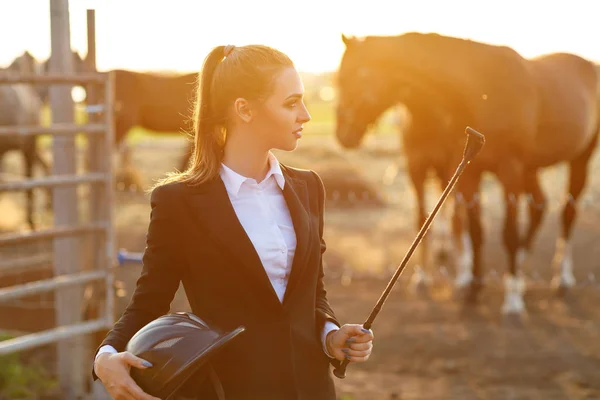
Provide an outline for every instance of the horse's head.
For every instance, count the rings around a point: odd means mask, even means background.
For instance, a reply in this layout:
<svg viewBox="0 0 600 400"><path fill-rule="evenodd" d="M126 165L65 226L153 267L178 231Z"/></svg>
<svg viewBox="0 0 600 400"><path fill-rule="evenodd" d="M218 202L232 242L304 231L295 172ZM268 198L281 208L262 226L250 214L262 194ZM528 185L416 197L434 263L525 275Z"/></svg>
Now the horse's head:
<svg viewBox="0 0 600 400"><path fill-rule="evenodd" d="M434 34L425 34L411 32L398 36L371 36L364 39L351 38L341 35L346 48L338 70L338 96L336 136L341 145L347 148L355 148L359 145L369 126L388 109L397 103L403 103L418 122L414 129L419 130L428 129L432 122L446 127L448 118L456 119L457 113L461 113L460 89L455 88L445 77L445 71L452 68L443 62L452 59L452 54L466 43ZM424 119L418 115L426 115Z"/></svg>
<svg viewBox="0 0 600 400"><path fill-rule="evenodd" d="M9 65L8 70L18 73L20 75L39 75L43 73L44 68L43 63L37 61L27 50L23 54L15 58L11 64Z"/></svg>
<svg viewBox="0 0 600 400"><path fill-rule="evenodd" d="M369 127L373 123L389 108L398 100L399 93L390 83L389 77L386 71L386 62L378 53L379 49L377 42L369 42L369 39L361 40L342 35L342 39L346 47L338 71L337 81L338 91L337 118L336 136L340 144L347 148L355 148L360 145L362 139Z"/></svg>

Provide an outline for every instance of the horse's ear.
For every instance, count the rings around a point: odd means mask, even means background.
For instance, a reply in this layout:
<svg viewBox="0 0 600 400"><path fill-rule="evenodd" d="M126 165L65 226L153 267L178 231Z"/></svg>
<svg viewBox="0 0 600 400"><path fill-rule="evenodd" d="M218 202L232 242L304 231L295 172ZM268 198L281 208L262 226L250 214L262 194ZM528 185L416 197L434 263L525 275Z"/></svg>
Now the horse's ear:
<svg viewBox="0 0 600 400"><path fill-rule="evenodd" d="M344 44L348 47L355 41L353 37L349 37L342 33L342 40Z"/></svg>

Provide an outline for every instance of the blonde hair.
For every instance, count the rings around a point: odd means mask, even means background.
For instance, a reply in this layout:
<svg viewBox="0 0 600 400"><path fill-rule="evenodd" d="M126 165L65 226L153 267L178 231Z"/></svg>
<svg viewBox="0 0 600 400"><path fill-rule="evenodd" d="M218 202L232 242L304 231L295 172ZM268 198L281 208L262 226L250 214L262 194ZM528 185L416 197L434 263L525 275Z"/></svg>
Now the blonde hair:
<svg viewBox="0 0 600 400"><path fill-rule="evenodd" d="M193 149L188 167L185 171L170 173L153 187L172 182L182 182L192 185L198 185L216 178L218 176L227 134L228 112L235 99L242 97L248 100L265 99L272 89L272 80L281 69L295 66L289 57L280 51L264 45L248 45L243 47L223 46L215 47L204 60L203 68L198 75L196 90L196 98L193 117Z"/></svg>

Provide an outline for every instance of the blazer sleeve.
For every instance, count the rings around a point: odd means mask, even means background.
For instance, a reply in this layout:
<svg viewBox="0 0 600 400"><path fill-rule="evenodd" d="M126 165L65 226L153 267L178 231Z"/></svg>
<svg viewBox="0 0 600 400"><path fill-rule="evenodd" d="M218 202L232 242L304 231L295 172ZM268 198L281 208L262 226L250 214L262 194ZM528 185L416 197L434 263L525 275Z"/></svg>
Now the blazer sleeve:
<svg viewBox="0 0 600 400"><path fill-rule="evenodd" d="M171 303L178 288L183 273L185 260L177 247L182 245L177 238L182 236L178 232L181 227L176 218L176 210L182 209L176 206L175 201L177 194L170 185L155 188L151 195L151 208L150 221L146 237L146 245L142 260L143 265L141 274L137 281L135 290L130 301L123 314L107 335L96 351L105 345L110 345L120 352L124 351L128 341L138 330L153 320L169 312ZM94 380L98 379L94 371L92 371Z"/></svg>
<svg viewBox="0 0 600 400"><path fill-rule="evenodd" d="M321 255L319 269L319 274L316 293L316 310L317 334L320 335L326 322L329 321L340 327L342 327L331 307L327 298L327 293L324 284L323 253L325 252L327 247L324 238L323 240L324 220L324 213L325 191L324 185L318 174L313 171L312 172L315 178L318 191L319 221L319 232L321 247ZM337 367L340 364L338 360L330 357L330 363Z"/></svg>

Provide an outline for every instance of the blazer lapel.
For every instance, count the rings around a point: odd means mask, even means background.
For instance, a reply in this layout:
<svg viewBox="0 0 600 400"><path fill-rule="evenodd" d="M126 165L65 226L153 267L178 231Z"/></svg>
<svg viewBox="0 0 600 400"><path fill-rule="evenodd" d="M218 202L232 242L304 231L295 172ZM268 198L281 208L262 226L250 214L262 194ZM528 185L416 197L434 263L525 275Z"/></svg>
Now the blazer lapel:
<svg viewBox="0 0 600 400"><path fill-rule="evenodd" d="M285 200L290 212L296 236L296 249L289 278L284 297L284 304L297 285L306 266L306 257L309 246L309 240L311 229L308 192L305 181L293 178L288 174L286 169L282 165L282 171L286 181L283 192Z"/></svg>
<svg viewBox="0 0 600 400"><path fill-rule="evenodd" d="M258 287L258 293L268 293L268 297L281 304L258 255L252 243L238 219L227 193L224 182L218 178L212 181L194 189L192 195L188 196L187 200L196 217L207 229L213 239L220 243L227 252L237 258L241 267L241 272L248 276Z"/></svg>

